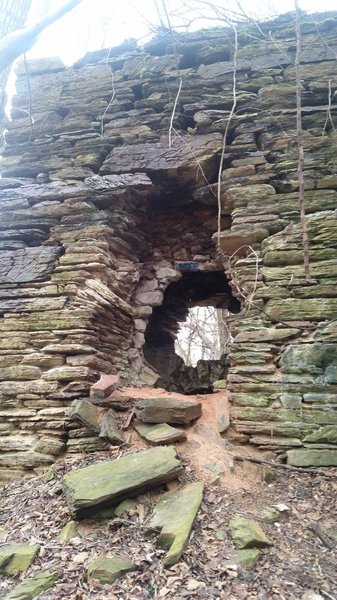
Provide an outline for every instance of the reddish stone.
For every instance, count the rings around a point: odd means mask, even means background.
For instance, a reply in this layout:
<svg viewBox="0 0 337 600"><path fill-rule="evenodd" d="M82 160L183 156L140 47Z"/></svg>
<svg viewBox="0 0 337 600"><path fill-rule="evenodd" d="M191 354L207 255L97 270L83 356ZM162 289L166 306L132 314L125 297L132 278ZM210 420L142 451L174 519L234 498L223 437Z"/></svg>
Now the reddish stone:
<svg viewBox="0 0 337 600"><path fill-rule="evenodd" d="M100 380L91 386L90 392L90 399L94 401L103 399L109 396L113 392L117 389L119 381L119 376L115 375L101 374Z"/></svg>

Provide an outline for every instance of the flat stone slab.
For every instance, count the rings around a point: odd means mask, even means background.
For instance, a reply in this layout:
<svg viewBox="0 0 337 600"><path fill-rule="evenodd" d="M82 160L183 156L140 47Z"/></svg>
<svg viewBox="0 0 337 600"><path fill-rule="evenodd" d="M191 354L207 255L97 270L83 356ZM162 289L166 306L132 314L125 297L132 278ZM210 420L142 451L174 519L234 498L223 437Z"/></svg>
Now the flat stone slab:
<svg viewBox="0 0 337 600"><path fill-rule="evenodd" d="M67 474L64 478L64 489L68 503L73 515L77 518L82 518L90 514L94 514L95 509L119 503L125 499L154 488L177 477L182 472L182 466L176 455L175 449L170 447L160 447L149 449L141 452L127 455L112 461L100 462Z"/></svg>
<svg viewBox="0 0 337 600"><path fill-rule="evenodd" d="M51 588L59 578L59 574L57 573L42 572L34 577L26 580L16 586L5 596L3 600L32 600L40 594L45 591Z"/></svg>
<svg viewBox="0 0 337 600"><path fill-rule="evenodd" d="M113 393L105 398L91 397L90 401L96 406L112 409L119 411L126 411L132 408L134 404L135 400L132 398L123 394L116 389Z"/></svg>
<svg viewBox="0 0 337 600"><path fill-rule="evenodd" d="M153 424L143 423L140 421L133 422L133 426L138 433L143 438L147 441L155 445L160 444L166 444L173 443L179 441L185 441L187 438L186 432L183 430L175 428L171 426L166 423L160 424Z"/></svg>
<svg viewBox="0 0 337 600"><path fill-rule="evenodd" d="M88 428L99 434L100 428L100 412L98 408L93 405L90 401L86 400L75 400L72 404L68 412L68 417L75 419Z"/></svg>
<svg viewBox="0 0 337 600"><path fill-rule="evenodd" d="M195 482L185 486L184 488L174 493L168 494L161 498L155 507L154 512L147 525L147 531L156 531L161 530L158 540L159 545L169 549L163 564L168 567L178 562L188 542L193 524L195 518L202 500L203 490L203 482Z"/></svg>
<svg viewBox="0 0 337 600"><path fill-rule="evenodd" d="M43 280L53 271L55 263L60 254L61 250L58 246L40 246L36 247L30 247L14 250L10 250L0 251L0 283L5 284L20 283Z"/></svg>
<svg viewBox="0 0 337 600"><path fill-rule="evenodd" d="M136 401L135 412L138 419L146 423L186 424L200 417L202 413L202 407L201 403L190 401L192 402L171 398L167 398L157 398L141 400Z"/></svg>
<svg viewBox="0 0 337 600"><path fill-rule="evenodd" d="M79 399L73 402L68 412L68 416L76 420L92 431L98 434L100 438L105 438L113 445L120 445L125 443L125 438L122 432L119 430L117 422L111 411L97 407L91 401Z"/></svg>
<svg viewBox="0 0 337 600"><path fill-rule="evenodd" d="M119 383L119 376L115 375L101 374L100 379L95 384L91 386L90 393L90 398L94 403L95 399L97 401L104 399L114 392L117 388Z"/></svg>
<svg viewBox="0 0 337 600"><path fill-rule="evenodd" d="M314 432L305 436L303 439L304 442L317 443L324 443L337 444L337 426L325 426Z"/></svg>
<svg viewBox="0 0 337 600"><path fill-rule="evenodd" d="M112 583L120 576L127 572L135 569L135 567L131 560L127 558L118 556L99 556L89 563L87 571L87 577L88 581L93 580L97 580L104 584Z"/></svg>
<svg viewBox="0 0 337 600"><path fill-rule="evenodd" d="M27 570L40 550L40 546L35 544L6 544L0 547L0 573L4 573L15 576Z"/></svg>
<svg viewBox="0 0 337 600"><path fill-rule="evenodd" d="M125 444L125 438L122 432L119 430L117 422L112 413L109 410L103 417L100 424L100 430L99 437L107 438L112 445L121 445Z"/></svg>
<svg viewBox="0 0 337 600"><path fill-rule="evenodd" d="M294 466L303 467L337 466L337 449L312 449L307 448L301 449L291 450L287 451L287 463Z"/></svg>
<svg viewBox="0 0 337 600"><path fill-rule="evenodd" d="M229 528L230 534L236 545L239 549L250 548L257 548L271 546L272 542L268 539L262 529L255 521L240 516L236 516L229 520Z"/></svg>

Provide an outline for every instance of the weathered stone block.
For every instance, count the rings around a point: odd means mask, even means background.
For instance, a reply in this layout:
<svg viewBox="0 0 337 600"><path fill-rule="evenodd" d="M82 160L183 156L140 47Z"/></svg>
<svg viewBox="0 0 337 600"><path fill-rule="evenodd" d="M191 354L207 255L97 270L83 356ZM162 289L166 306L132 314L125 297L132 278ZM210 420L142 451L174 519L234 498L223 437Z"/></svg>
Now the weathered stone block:
<svg viewBox="0 0 337 600"><path fill-rule="evenodd" d="M82 517L106 505L117 504L124 499L138 494L162 484L175 478L179 475L182 469L180 462L176 457L175 449L167 447L158 447L138 453L125 456L117 460L98 463L67 474L64 478L64 487L68 503L73 514L77 517Z"/></svg>
<svg viewBox="0 0 337 600"><path fill-rule="evenodd" d="M40 546L35 544L5 544L0 549L0 572L10 575L17 575L27 570L40 550Z"/></svg>
<svg viewBox="0 0 337 600"><path fill-rule="evenodd" d="M185 441L187 438L186 431L172 427L165 423L156 424L152 424L142 423L141 421L137 421L133 422L133 426L139 434L142 437L146 440L155 445L172 443L180 441Z"/></svg>
<svg viewBox="0 0 337 600"><path fill-rule="evenodd" d="M29 247L13 251L0 251L0 284L11 283L22 283L32 281L38 281L46 278L52 271L56 261L60 254L60 248L57 246L40 246L38 247Z"/></svg>
<svg viewBox="0 0 337 600"><path fill-rule="evenodd" d="M114 392L118 388L119 382L119 375L110 375L102 373L100 378L95 384L91 386L90 393L90 397L91 401L95 403L96 400L101 400L105 398Z"/></svg>
<svg viewBox="0 0 337 600"><path fill-rule="evenodd" d="M136 414L139 419L146 423L153 423L186 424L200 417L202 413L202 407L201 403L171 398L150 398L152 399L141 400L137 401L135 408Z"/></svg>
<svg viewBox="0 0 337 600"><path fill-rule="evenodd" d="M333 319L337 318L337 299L318 298L312 299L303 299L287 298L289 299L275 300L270 300L267 304L265 310L266 314L272 318L284 320L292 320L296 321L300 320L309 321L324 321L327 319Z"/></svg>
<svg viewBox="0 0 337 600"><path fill-rule="evenodd" d="M32 600L45 591L51 588L56 582L59 578L59 574L46 572L42 572L33 577L22 582L16 586L5 596L3 600Z"/></svg>
<svg viewBox="0 0 337 600"><path fill-rule="evenodd" d="M109 411L102 416L100 423L100 431L99 436L108 439L112 445L121 445L126 443L125 437L121 431L119 430L117 422L113 415L111 411Z"/></svg>
<svg viewBox="0 0 337 600"><path fill-rule="evenodd" d="M168 494L161 498L155 508L154 512L147 525L147 529L151 531L161 530L158 540L159 545L169 549L164 562L165 566L171 566L180 560L182 554L187 544L193 524L195 518L202 500L203 490L203 483L199 482L194 482L172 494Z"/></svg>
<svg viewBox="0 0 337 600"><path fill-rule="evenodd" d="M99 556L89 563L87 570L87 577L88 581L95 580L99 581L100 583L107 584L112 583L120 576L127 572L135 569L135 567L131 560L127 558L118 556Z"/></svg>
<svg viewBox="0 0 337 600"><path fill-rule="evenodd" d="M337 466L337 449L311 449L308 448L304 449L287 450L287 460L288 464L295 466L302 467L312 467L333 466Z"/></svg>
<svg viewBox="0 0 337 600"><path fill-rule="evenodd" d="M249 519L247 519L241 516L236 516L229 520L229 528L230 534L234 541L237 547L241 549L246 548L257 548L271 546L272 542L267 537L259 525L255 522Z"/></svg>

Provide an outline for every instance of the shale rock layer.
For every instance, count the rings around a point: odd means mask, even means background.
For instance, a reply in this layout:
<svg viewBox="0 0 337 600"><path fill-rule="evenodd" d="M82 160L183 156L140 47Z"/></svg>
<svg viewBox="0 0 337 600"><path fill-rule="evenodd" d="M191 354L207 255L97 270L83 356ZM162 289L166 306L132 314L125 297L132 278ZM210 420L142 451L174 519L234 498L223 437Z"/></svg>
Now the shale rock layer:
<svg viewBox="0 0 337 600"><path fill-rule="evenodd" d="M336 219L337 179L335 170L337 69L336 62L336 13L302 17L301 85L306 219L309 233L311 280L304 277L298 194L295 72L294 68L295 28L293 15L283 16L272 22L239 26L238 51L234 53L232 30L210 30L183 36L175 50L166 34L140 49L131 44L90 54L68 69L57 58L28 62L29 88L25 69L20 67L1 166L0 197L0 478L15 476L50 463L64 451L92 450L106 447L107 441L94 439L85 428L70 422L66 412L73 399L85 399L101 373L121 375L122 381L153 384L159 375L144 362L143 349L149 319L154 309L162 304L167 286L193 272L225 271L228 283L222 298L221 308L241 307L228 323L234 340L230 348L228 382L232 403L231 423L237 437L263 448L286 452L295 464L323 464L316 456L324 450L324 464L336 464L337 396L337 310ZM148 350L169 376L183 368L174 354L171 336L164 332L160 341L168 340L166 361L161 353L166 344ZM229 124L219 191L218 174L224 132L233 102L233 71L235 66L237 109ZM218 190L222 212L220 235L216 235ZM215 244L218 239L222 251L220 259Z"/></svg>

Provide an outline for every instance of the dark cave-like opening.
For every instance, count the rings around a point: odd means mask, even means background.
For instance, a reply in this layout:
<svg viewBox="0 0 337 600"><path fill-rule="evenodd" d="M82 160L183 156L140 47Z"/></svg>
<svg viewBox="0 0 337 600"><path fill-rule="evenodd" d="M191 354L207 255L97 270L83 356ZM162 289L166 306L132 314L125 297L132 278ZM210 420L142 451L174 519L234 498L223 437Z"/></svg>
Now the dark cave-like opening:
<svg viewBox="0 0 337 600"><path fill-rule="evenodd" d="M160 379L157 385L169 390L187 394L212 392L212 383L218 379L224 379L227 374L227 360L224 354L217 360L200 360L195 367L185 364L184 360L176 353L175 343L180 326L186 319L191 307L212 307L233 313L239 312L240 304L233 294L227 278L223 271L216 271L188 270L194 267L192 263L182 263L182 277L168 286L165 292L162 305L154 308L145 333L145 343L143 349L145 359L158 372Z"/></svg>

